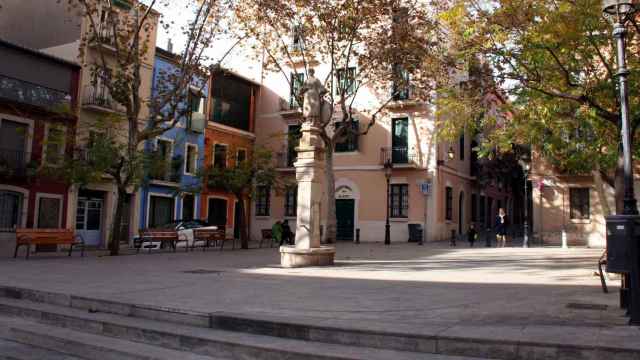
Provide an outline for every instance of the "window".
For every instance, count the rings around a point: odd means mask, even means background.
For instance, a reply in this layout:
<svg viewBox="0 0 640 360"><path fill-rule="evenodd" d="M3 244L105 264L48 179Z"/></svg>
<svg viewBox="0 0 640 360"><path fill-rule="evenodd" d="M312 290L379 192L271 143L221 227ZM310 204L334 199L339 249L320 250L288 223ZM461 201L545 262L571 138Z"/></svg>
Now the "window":
<svg viewBox="0 0 640 360"><path fill-rule="evenodd" d="M335 147L335 152L350 152L358 150L359 126L359 121L355 120L351 122L351 131L345 129L344 133L340 140L336 142ZM342 127L343 122L336 122L334 125L336 131ZM344 126L348 126L348 124Z"/></svg>
<svg viewBox="0 0 640 360"><path fill-rule="evenodd" d="M37 215L37 228L41 228L45 229L52 228L60 228L61 218L61 211L62 199L55 197L44 197L38 197L37 204L38 208Z"/></svg>
<svg viewBox="0 0 640 360"><path fill-rule="evenodd" d="M65 138L65 132L63 128L55 127L52 126L48 128L47 134L47 138L45 146L45 157L47 165L61 165L63 158L64 154Z"/></svg>
<svg viewBox="0 0 640 360"><path fill-rule="evenodd" d="M9 231L13 231L16 227L20 227L22 223L22 213L23 195L20 193L8 191L0 191L0 232Z"/></svg>
<svg viewBox="0 0 640 360"><path fill-rule="evenodd" d="M241 130L250 131L253 90L251 83L241 78L223 73L215 73L212 82L212 87L211 91L212 101L212 108L210 114L210 121L232 127Z"/></svg>
<svg viewBox="0 0 640 360"><path fill-rule="evenodd" d="M156 228L167 224L174 221L174 210L175 206L173 197L157 196L150 196L149 211L148 228Z"/></svg>
<svg viewBox="0 0 640 360"><path fill-rule="evenodd" d="M299 25L293 25L292 28L292 38L291 49L295 51L299 51L303 50L303 34L302 27Z"/></svg>
<svg viewBox="0 0 640 360"><path fill-rule="evenodd" d="M197 145L187 144L186 149L185 174L195 175L197 170L198 150Z"/></svg>
<svg viewBox="0 0 640 360"><path fill-rule="evenodd" d="M261 186L257 186L256 191L255 205L256 207L256 216L269 216L270 212L270 187L262 185Z"/></svg>
<svg viewBox="0 0 640 360"><path fill-rule="evenodd" d="M236 166L240 165L242 163L247 159L246 150L247 149L239 149L237 150L236 159Z"/></svg>
<svg viewBox="0 0 640 360"><path fill-rule="evenodd" d="M171 159L173 151L172 148L173 144L170 140L162 139L157 139L156 151L155 155L154 160L150 165L151 174L150 175L152 179L165 181L169 181L171 177L172 170L171 165ZM176 170L180 172L180 167Z"/></svg>
<svg viewBox="0 0 640 360"><path fill-rule="evenodd" d="M226 168L227 166L227 145L218 144L214 144L214 152L213 156L214 160L213 165L216 168Z"/></svg>
<svg viewBox="0 0 640 360"><path fill-rule="evenodd" d="M446 192L445 196L446 202L446 208L445 219L451 221L453 217L452 218L453 212L453 189L450 187L446 187Z"/></svg>
<svg viewBox="0 0 640 360"><path fill-rule="evenodd" d="M29 157L27 147L27 143L29 132L29 125L4 119L0 119L0 167L5 166L11 169L24 169Z"/></svg>
<svg viewBox="0 0 640 360"><path fill-rule="evenodd" d="M392 97L394 101L408 100L410 97L410 76L409 72L400 65L396 63L393 67L393 75L394 77L392 91Z"/></svg>
<svg viewBox="0 0 640 360"><path fill-rule="evenodd" d="M356 84L355 80L356 76L356 67L350 67L346 68L341 68L336 70L336 84L335 95L342 95L343 90L345 96L349 96L355 94Z"/></svg>
<svg viewBox="0 0 640 360"><path fill-rule="evenodd" d="M192 194L186 194L183 196L182 203L182 220L185 221L190 221L194 219L195 217L195 196Z"/></svg>
<svg viewBox="0 0 640 360"><path fill-rule="evenodd" d="M390 187L390 198L389 202L390 206L390 216L393 218L408 218L408 184L391 184Z"/></svg>
<svg viewBox="0 0 640 360"><path fill-rule="evenodd" d="M187 118L187 129L196 132L203 132L205 125L205 108L206 98L198 91L194 89L190 89L189 94L189 109L190 111Z"/></svg>
<svg viewBox="0 0 640 360"><path fill-rule="evenodd" d="M157 153L160 159L168 162L171 157L172 151L172 142L168 140L161 139L157 139Z"/></svg>
<svg viewBox="0 0 640 360"><path fill-rule="evenodd" d="M293 217L297 215L297 186L291 186L287 188L285 194L285 216L289 217Z"/></svg>
<svg viewBox="0 0 640 360"><path fill-rule="evenodd" d="M477 222L478 220L478 210L477 206L478 204L478 198L476 194L472 194L471 197L471 221L473 222Z"/></svg>
<svg viewBox="0 0 640 360"><path fill-rule="evenodd" d="M291 78L290 104L290 108L293 109L301 108L301 104L298 103L298 99L299 93L304 83L305 79L305 73L292 73L290 78Z"/></svg>
<svg viewBox="0 0 640 360"><path fill-rule="evenodd" d="M459 142L459 152L460 160L464 160L465 158L465 137L463 133L460 137Z"/></svg>
<svg viewBox="0 0 640 360"><path fill-rule="evenodd" d="M302 135L301 132L301 125L289 125L288 130L288 143L287 166L291 168L297 159L297 153L296 149L299 145L300 139Z"/></svg>
<svg viewBox="0 0 640 360"><path fill-rule="evenodd" d="M570 219L582 220L590 218L590 193L589 188L570 188Z"/></svg>

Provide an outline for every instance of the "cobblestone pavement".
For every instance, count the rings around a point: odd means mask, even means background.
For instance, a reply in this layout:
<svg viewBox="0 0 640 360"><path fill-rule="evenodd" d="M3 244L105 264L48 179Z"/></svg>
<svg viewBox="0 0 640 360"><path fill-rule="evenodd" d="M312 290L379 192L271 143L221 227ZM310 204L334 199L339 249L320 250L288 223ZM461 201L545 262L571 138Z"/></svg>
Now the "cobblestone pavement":
<svg viewBox="0 0 640 360"><path fill-rule="evenodd" d="M38 254L30 259L5 259L0 261L0 284L24 287L129 302L208 312L224 311L236 313L270 315L349 326L382 326L386 329L432 326L496 326L521 328L527 326L613 327L626 324L626 320L618 306L618 281L610 281L610 294L604 294L594 273L601 249L571 248L468 248L466 243L451 249L447 243L434 243L423 246L412 244L396 244L386 247L382 243L356 244L338 244L336 267L321 268L285 269L279 267L278 248L225 251L168 252L114 257L90 255L83 258Z"/></svg>

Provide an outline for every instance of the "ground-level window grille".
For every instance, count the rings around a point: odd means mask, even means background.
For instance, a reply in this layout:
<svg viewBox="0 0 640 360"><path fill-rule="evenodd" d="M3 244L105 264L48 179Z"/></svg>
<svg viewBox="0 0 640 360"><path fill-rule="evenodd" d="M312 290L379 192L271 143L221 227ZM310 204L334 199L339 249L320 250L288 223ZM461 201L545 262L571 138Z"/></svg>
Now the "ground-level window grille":
<svg viewBox="0 0 640 360"><path fill-rule="evenodd" d="M409 205L408 196L408 184L392 184L390 187L390 216L393 218L408 218L408 203Z"/></svg>
<svg viewBox="0 0 640 360"><path fill-rule="evenodd" d="M258 186L256 190L255 207L256 212L256 216L269 216L270 212L270 190L269 186Z"/></svg>
<svg viewBox="0 0 640 360"><path fill-rule="evenodd" d="M590 195L589 188L570 188L570 219L590 219Z"/></svg>

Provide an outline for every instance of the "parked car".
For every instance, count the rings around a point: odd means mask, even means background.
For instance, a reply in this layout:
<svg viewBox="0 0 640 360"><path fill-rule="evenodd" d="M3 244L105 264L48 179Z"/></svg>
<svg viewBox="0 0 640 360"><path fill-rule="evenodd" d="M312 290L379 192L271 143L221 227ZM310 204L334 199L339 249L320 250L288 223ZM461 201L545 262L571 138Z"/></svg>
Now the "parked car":
<svg viewBox="0 0 640 360"><path fill-rule="evenodd" d="M207 222L200 220L178 220L156 227L158 229L174 229L178 232L179 240L187 240L188 246L194 246L194 232L193 230L197 228L202 229L208 229L213 230L218 229L218 226L209 225ZM144 244L145 248L152 246L154 248L159 248L160 244L159 242L151 242L151 244ZM134 244L138 244L140 240L137 234L134 238ZM185 242L178 242L177 247L185 247ZM198 246L202 245L202 242L197 242L195 245Z"/></svg>

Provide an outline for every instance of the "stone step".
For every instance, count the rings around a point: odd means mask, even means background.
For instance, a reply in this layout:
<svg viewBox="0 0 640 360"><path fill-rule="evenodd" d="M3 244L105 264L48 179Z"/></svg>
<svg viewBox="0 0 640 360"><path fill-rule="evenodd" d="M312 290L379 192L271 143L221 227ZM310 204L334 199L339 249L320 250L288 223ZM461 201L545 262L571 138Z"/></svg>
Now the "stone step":
<svg viewBox="0 0 640 360"><path fill-rule="evenodd" d="M93 312L56 305L4 298L0 298L0 313L41 323L45 326L52 326L70 331L88 333L86 335L117 338L121 341L135 342L170 349L229 359L249 359L274 360L279 359L298 360L328 360L332 359L349 360L363 359L372 360L415 360L419 359L436 360L477 360L481 358L442 355L379 349L307 341L214 329L106 313ZM22 334L24 331L12 329L12 333Z"/></svg>
<svg viewBox="0 0 640 360"><path fill-rule="evenodd" d="M18 320L4 317L0 317L0 327L4 328L2 333L13 341L71 355L85 360L168 360L221 360L223 358L198 355L181 351L108 337L27 321L23 319ZM46 357L42 359L50 359Z"/></svg>
<svg viewBox="0 0 640 360"><path fill-rule="evenodd" d="M16 342L0 339L0 360L82 360L81 358L58 352Z"/></svg>

